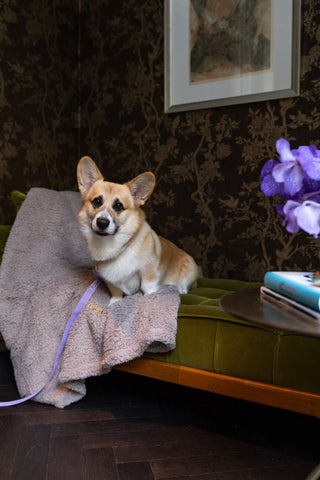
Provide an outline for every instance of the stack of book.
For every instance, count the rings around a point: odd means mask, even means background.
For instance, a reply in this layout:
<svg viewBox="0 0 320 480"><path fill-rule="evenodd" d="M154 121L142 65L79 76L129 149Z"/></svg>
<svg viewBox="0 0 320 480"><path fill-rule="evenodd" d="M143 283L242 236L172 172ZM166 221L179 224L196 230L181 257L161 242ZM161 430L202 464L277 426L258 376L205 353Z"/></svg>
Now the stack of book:
<svg viewBox="0 0 320 480"><path fill-rule="evenodd" d="M297 272L273 271L265 273L264 282L264 286L261 287L261 297L276 304L279 307L288 307L294 310L307 315L315 319L320 320L320 286L316 286L319 282L315 282L313 272Z"/></svg>

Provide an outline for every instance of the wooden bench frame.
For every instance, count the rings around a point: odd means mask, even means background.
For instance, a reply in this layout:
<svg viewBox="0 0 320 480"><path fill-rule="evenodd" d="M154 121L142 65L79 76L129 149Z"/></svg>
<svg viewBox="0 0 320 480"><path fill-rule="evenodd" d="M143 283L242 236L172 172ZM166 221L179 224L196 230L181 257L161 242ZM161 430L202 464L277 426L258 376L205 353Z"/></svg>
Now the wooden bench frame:
<svg viewBox="0 0 320 480"><path fill-rule="evenodd" d="M249 401L308 415L320 418L320 395L302 391L234 377L218 374L207 371L145 358L139 358L113 368L117 370L123 371L185 386L207 391L214 393Z"/></svg>

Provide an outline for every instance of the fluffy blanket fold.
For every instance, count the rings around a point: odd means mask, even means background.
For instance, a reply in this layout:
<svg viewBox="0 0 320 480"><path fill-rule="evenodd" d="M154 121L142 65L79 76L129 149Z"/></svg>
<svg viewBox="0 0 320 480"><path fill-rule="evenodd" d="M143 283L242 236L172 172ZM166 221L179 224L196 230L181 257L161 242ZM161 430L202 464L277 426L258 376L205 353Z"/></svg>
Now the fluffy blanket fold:
<svg viewBox="0 0 320 480"><path fill-rule="evenodd" d="M0 269L0 330L11 355L17 386L21 396L32 394L46 382L51 373L55 357L67 321L81 296L93 280L92 264L86 243L79 230L77 216L81 203L80 194L68 191L60 192L39 188L30 190L17 216L8 239ZM47 387L36 396L35 400L62 408L80 399L86 394L85 378L109 372L113 366L141 356L145 351L164 352L174 348L177 328L177 314L180 298L175 287L164 286L156 293L144 296L140 293L125 298L109 307L109 292L102 283L83 309L71 330L56 373Z"/></svg>

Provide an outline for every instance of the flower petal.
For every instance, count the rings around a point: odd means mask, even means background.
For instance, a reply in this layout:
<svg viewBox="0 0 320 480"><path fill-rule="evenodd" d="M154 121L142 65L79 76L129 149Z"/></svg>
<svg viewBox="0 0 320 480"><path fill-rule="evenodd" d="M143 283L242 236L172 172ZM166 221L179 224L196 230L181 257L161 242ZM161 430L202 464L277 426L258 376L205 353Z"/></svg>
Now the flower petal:
<svg viewBox="0 0 320 480"><path fill-rule="evenodd" d="M303 193L316 192L317 194L320 190L320 181L318 180L311 179L310 177L306 176L303 181Z"/></svg>
<svg viewBox="0 0 320 480"><path fill-rule="evenodd" d="M284 206L283 209L283 213L285 216L285 218L282 224L282 225L286 226L287 231L291 233L297 233L299 230L299 226L297 222L296 214L296 210L301 204L298 202L290 200L288 200Z"/></svg>
<svg viewBox="0 0 320 480"><path fill-rule="evenodd" d="M299 162L302 166L305 171L310 178L316 180L320 180L320 157L318 153L319 151L313 146L307 147L309 146L300 146L297 151L297 158Z"/></svg>
<svg viewBox="0 0 320 480"><path fill-rule="evenodd" d="M276 182L271 174L269 174L264 177L261 182L261 189L266 196L281 195L283 189L280 184Z"/></svg>
<svg viewBox="0 0 320 480"><path fill-rule="evenodd" d="M282 162L293 161L295 160L295 156L293 154L290 149L290 145L288 141L282 138L281 138L277 140L276 145L276 149L280 156L280 161Z"/></svg>
<svg viewBox="0 0 320 480"><path fill-rule="evenodd" d="M272 169L272 174L275 180L279 183L284 183L286 179L286 176L291 169L293 168L294 164L294 162L288 162L284 163L278 163L278 165L274 166L273 171Z"/></svg>
<svg viewBox="0 0 320 480"><path fill-rule="evenodd" d="M275 180L279 183L284 183L284 191L290 195L293 195L300 191L303 185L303 180L305 177L305 172L301 168L297 161L292 162L288 162L276 165L273 169L272 174Z"/></svg>
<svg viewBox="0 0 320 480"><path fill-rule="evenodd" d="M304 201L303 204L296 208L295 212L297 220L299 227L303 229L303 230L317 238L320 232L320 204L316 202L310 201Z"/></svg>
<svg viewBox="0 0 320 480"><path fill-rule="evenodd" d="M277 204L276 207L277 213L281 215L281 216L285 216L283 209L284 209L284 205L282 204Z"/></svg>
<svg viewBox="0 0 320 480"><path fill-rule="evenodd" d="M274 166L279 164L279 162L275 160L268 160L264 165L261 171L261 178L263 178L267 175L269 175L272 171L274 167Z"/></svg>

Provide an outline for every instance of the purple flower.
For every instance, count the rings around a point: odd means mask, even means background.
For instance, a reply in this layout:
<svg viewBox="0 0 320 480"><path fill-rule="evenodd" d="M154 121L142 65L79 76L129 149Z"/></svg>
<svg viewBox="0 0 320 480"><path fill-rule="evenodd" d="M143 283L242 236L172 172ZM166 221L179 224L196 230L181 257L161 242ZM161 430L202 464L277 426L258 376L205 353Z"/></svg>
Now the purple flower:
<svg viewBox="0 0 320 480"><path fill-rule="evenodd" d="M296 210L301 204L298 202L289 199L283 207L283 214L285 217L284 222L283 220L282 225L286 227L287 231L291 233L296 233L298 232L300 227L299 226L297 220L296 214Z"/></svg>
<svg viewBox="0 0 320 480"><path fill-rule="evenodd" d="M302 189L303 181L306 176L306 172L302 168L299 162L293 152L297 151L291 151L290 148L289 142L282 138L280 138L276 143L276 149L280 156L280 163L274 166L272 171L272 175L276 182L284 184L284 190L287 194L294 195Z"/></svg>
<svg viewBox="0 0 320 480"><path fill-rule="evenodd" d="M261 188L266 196L278 195L284 199L286 203L277 205L277 212L284 217L282 224L290 233L297 233L300 228L317 238L320 233L320 152L315 145L307 146L301 146L296 150L291 150L289 142L281 137L276 143L276 148L279 155L280 162L273 160L267 161L261 171Z"/></svg>
<svg viewBox="0 0 320 480"><path fill-rule="evenodd" d="M320 232L320 204L316 202L308 200L301 203L292 200L288 200L281 210L280 208L278 212L282 214L285 218L282 224L283 224L290 233L297 233L300 228L317 238Z"/></svg>
<svg viewBox="0 0 320 480"><path fill-rule="evenodd" d="M295 209L295 213L298 225L302 229L311 235L317 238L320 232L320 204L313 201L307 200Z"/></svg>
<svg viewBox="0 0 320 480"><path fill-rule="evenodd" d="M263 192L266 196L280 195L281 197L284 192L283 184L276 182L272 174L272 172L275 166L278 165L278 162L274 160L268 160L262 169L261 174L262 181L261 184L261 188Z"/></svg>

